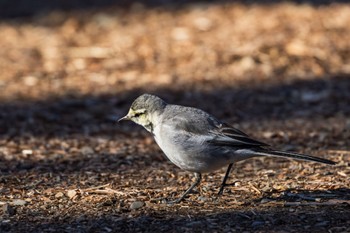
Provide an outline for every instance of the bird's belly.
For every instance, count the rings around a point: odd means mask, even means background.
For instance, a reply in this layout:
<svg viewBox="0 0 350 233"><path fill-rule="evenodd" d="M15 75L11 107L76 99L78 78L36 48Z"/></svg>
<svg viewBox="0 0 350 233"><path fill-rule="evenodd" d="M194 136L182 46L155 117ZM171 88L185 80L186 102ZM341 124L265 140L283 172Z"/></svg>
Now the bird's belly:
<svg viewBox="0 0 350 233"><path fill-rule="evenodd" d="M157 143L170 161L180 168L189 171L198 172L202 173L215 171L229 164L230 162L230 156L219 151L211 150L203 146L204 145L197 141L178 142L174 143L174 140L169 139L165 138L160 138L155 137Z"/></svg>

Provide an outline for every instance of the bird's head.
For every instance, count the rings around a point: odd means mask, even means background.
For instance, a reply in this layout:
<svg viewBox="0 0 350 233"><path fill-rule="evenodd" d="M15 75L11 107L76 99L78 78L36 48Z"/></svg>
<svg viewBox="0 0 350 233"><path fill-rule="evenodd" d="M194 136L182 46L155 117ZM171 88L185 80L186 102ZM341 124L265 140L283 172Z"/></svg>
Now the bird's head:
<svg viewBox="0 0 350 233"><path fill-rule="evenodd" d="M125 120L130 120L142 126L151 132L153 131L154 123L155 118L163 111L167 103L160 98L156 96L148 94L144 94L140 96L139 96L132 104L127 115L119 119L118 122Z"/></svg>

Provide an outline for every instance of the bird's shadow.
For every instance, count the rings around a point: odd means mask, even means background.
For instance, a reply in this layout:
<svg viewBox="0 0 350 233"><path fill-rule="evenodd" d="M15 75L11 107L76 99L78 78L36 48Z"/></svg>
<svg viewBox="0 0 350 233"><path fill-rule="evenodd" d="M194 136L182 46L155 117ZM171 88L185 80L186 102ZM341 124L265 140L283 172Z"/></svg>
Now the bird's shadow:
<svg viewBox="0 0 350 233"><path fill-rule="evenodd" d="M324 190L318 189L314 190L298 189L287 189L283 191L270 191L264 192L263 196L254 201L259 203L276 202L280 202L282 201L288 203L297 203L306 202L319 203L326 202L332 200L334 204L340 204L343 199L344 203L350 204L350 188L338 188L336 189L330 189Z"/></svg>

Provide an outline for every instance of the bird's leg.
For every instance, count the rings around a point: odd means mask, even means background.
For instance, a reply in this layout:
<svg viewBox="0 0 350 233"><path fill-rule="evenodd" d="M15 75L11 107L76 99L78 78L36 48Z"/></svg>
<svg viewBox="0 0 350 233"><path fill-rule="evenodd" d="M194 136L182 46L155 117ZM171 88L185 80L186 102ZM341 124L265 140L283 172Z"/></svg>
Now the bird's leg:
<svg viewBox="0 0 350 233"><path fill-rule="evenodd" d="M201 175L202 174L197 172L195 173L194 174L196 179L194 183L182 194L180 198L177 199L172 201L168 201L167 204L173 204L181 202L185 197L185 196L191 192L193 188L197 186L200 182L202 177Z"/></svg>
<svg viewBox="0 0 350 233"><path fill-rule="evenodd" d="M233 163L231 163L230 165L229 163L228 169L227 167L226 173L223 179L223 181L220 187L220 189L218 193L219 196L223 194L224 188L224 187L232 185L233 185L237 182L235 182L228 184L226 182L228 177L230 173L230 171L232 167Z"/></svg>

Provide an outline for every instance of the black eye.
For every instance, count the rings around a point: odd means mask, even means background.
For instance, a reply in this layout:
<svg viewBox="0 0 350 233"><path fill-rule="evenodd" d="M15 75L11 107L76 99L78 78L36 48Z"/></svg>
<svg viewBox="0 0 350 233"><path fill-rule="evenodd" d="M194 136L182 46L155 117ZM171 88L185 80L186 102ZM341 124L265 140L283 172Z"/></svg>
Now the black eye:
<svg viewBox="0 0 350 233"><path fill-rule="evenodd" d="M145 113L141 112L137 112L139 113L135 113L134 116L134 117L138 117L142 115L143 114Z"/></svg>

